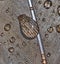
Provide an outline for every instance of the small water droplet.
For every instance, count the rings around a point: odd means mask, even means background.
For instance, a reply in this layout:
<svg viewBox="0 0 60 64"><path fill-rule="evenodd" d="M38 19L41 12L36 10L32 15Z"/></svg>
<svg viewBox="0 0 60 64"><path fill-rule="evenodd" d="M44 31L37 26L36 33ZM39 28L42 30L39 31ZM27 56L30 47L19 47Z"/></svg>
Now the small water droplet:
<svg viewBox="0 0 60 64"><path fill-rule="evenodd" d="M14 48L12 47L11 47L7 50L11 53L14 52Z"/></svg>
<svg viewBox="0 0 60 64"><path fill-rule="evenodd" d="M53 27L50 27L46 30L50 33L54 32L53 31Z"/></svg>
<svg viewBox="0 0 60 64"><path fill-rule="evenodd" d="M60 33L60 24L56 26L56 30L59 34Z"/></svg>
<svg viewBox="0 0 60 64"><path fill-rule="evenodd" d="M4 35L3 31L0 35L2 38Z"/></svg>
<svg viewBox="0 0 60 64"><path fill-rule="evenodd" d="M49 51L47 54L47 57L50 57L51 55L51 53Z"/></svg>
<svg viewBox="0 0 60 64"><path fill-rule="evenodd" d="M38 3L39 4L41 4L41 1L39 0Z"/></svg>
<svg viewBox="0 0 60 64"><path fill-rule="evenodd" d="M11 37L10 40L11 43L14 43L16 39L14 38L16 37Z"/></svg>
<svg viewBox="0 0 60 64"><path fill-rule="evenodd" d="M46 0L44 3L44 7L47 9L49 9L52 5L52 1L50 0Z"/></svg>
<svg viewBox="0 0 60 64"><path fill-rule="evenodd" d="M11 25L10 24L6 24L4 27L5 32L6 31L9 31L11 29Z"/></svg>
<svg viewBox="0 0 60 64"><path fill-rule="evenodd" d="M47 38L50 36L46 33L45 36Z"/></svg>
<svg viewBox="0 0 60 64"><path fill-rule="evenodd" d="M60 4L57 9L57 12L60 17Z"/></svg>

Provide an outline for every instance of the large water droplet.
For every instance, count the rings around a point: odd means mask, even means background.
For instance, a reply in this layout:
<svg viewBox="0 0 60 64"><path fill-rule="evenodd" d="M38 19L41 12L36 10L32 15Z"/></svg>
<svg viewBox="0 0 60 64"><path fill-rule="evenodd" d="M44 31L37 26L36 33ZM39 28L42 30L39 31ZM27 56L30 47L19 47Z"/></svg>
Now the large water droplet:
<svg viewBox="0 0 60 64"><path fill-rule="evenodd" d="M37 22L36 22L31 18L24 14L23 14L19 16L18 17L18 18L20 26L21 32L25 38L32 39L36 37L39 31L38 27Z"/></svg>

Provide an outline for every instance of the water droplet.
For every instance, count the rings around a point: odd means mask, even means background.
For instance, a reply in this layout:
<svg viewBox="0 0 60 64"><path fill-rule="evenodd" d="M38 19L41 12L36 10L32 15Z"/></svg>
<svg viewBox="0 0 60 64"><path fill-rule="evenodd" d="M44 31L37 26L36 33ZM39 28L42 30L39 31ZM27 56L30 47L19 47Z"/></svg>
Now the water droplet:
<svg viewBox="0 0 60 64"><path fill-rule="evenodd" d="M12 47L11 47L7 50L11 53L14 52L14 48Z"/></svg>
<svg viewBox="0 0 60 64"><path fill-rule="evenodd" d="M31 18L25 15L26 14L21 14L23 15L18 16L18 18L20 25L21 32L25 38L32 39L36 37L39 31L38 27L37 22L36 22Z"/></svg>
<svg viewBox="0 0 60 64"><path fill-rule="evenodd" d="M4 35L3 31L0 35L2 38Z"/></svg>
<svg viewBox="0 0 60 64"><path fill-rule="evenodd" d="M46 30L50 33L54 32L53 31L53 27L50 27Z"/></svg>
<svg viewBox="0 0 60 64"><path fill-rule="evenodd" d="M59 34L60 33L60 24L56 26L56 30Z"/></svg>
<svg viewBox="0 0 60 64"><path fill-rule="evenodd" d="M9 6L7 10L6 8L6 13L10 12L9 11Z"/></svg>
<svg viewBox="0 0 60 64"><path fill-rule="evenodd" d="M11 29L11 25L10 24L6 24L4 27L5 32L6 31L9 31Z"/></svg>
<svg viewBox="0 0 60 64"><path fill-rule="evenodd" d="M10 40L11 43L14 43L16 39L14 38L16 37L11 37Z"/></svg>
<svg viewBox="0 0 60 64"><path fill-rule="evenodd" d="M45 37L48 38L50 36L47 34L45 34Z"/></svg>
<svg viewBox="0 0 60 64"><path fill-rule="evenodd" d="M41 4L41 1L39 0L38 3L39 4Z"/></svg>
<svg viewBox="0 0 60 64"><path fill-rule="evenodd" d="M57 12L60 17L60 4L57 9Z"/></svg>
<svg viewBox="0 0 60 64"><path fill-rule="evenodd" d="M52 54L48 52L47 55L47 57L50 57L51 55Z"/></svg>
<svg viewBox="0 0 60 64"><path fill-rule="evenodd" d="M52 1L50 0L46 0L44 3L44 7L47 9L49 9L52 5Z"/></svg>

